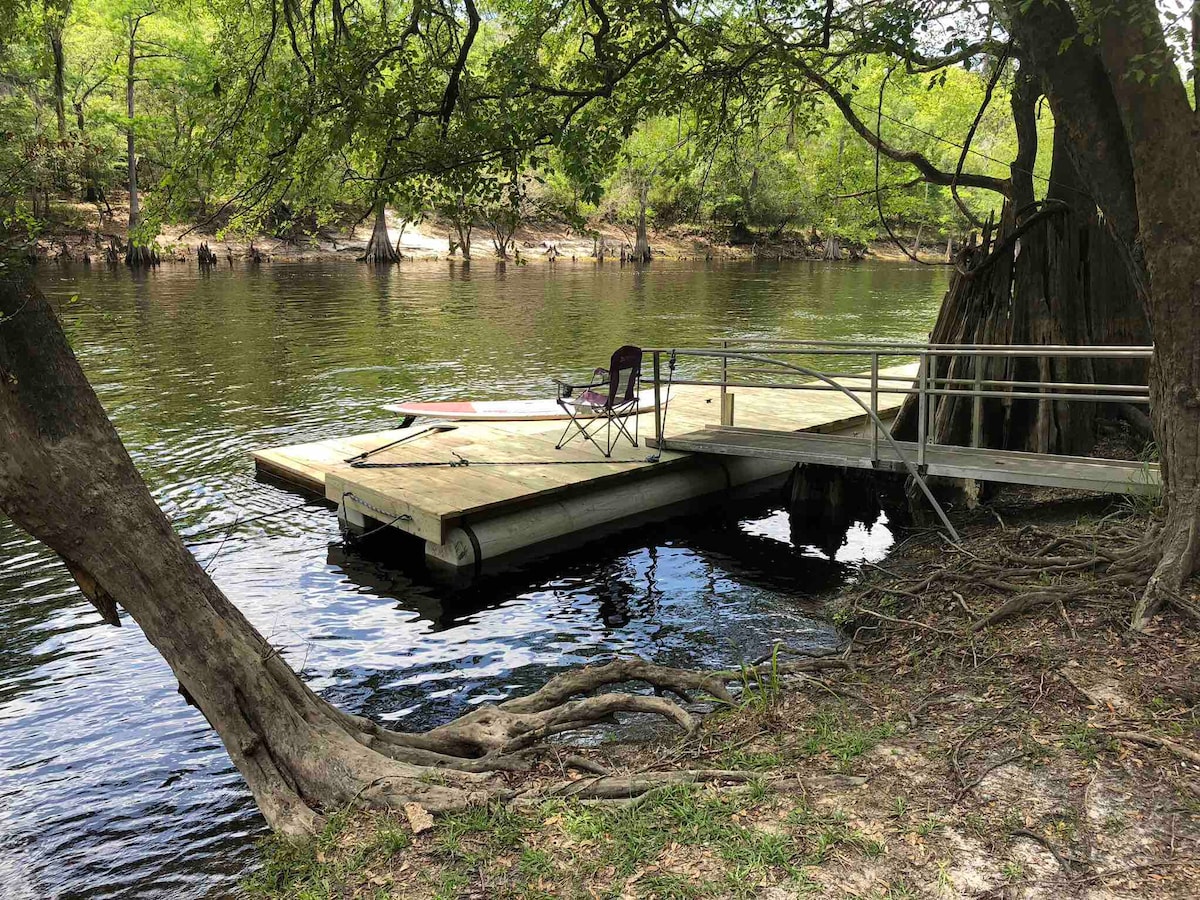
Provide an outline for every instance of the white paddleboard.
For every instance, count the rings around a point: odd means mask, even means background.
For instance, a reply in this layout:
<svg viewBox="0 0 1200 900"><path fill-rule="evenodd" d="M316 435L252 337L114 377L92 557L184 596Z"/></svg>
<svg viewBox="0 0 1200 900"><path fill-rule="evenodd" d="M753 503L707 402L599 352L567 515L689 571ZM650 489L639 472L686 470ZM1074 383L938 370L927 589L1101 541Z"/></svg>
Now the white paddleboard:
<svg viewBox="0 0 1200 900"><path fill-rule="evenodd" d="M570 417L554 399L546 399L482 401L408 402L384 405L383 409L401 416L435 418L452 421L531 421L564 420ZM638 414L653 411L653 401L647 398L640 401Z"/></svg>

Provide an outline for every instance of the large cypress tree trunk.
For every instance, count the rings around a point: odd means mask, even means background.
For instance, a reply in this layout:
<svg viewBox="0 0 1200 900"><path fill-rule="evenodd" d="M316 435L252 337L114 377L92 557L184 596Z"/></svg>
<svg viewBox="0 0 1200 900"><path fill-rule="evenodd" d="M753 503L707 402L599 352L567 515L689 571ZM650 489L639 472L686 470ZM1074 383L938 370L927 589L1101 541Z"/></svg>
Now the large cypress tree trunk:
<svg viewBox="0 0 1200 900"><path fill-rule="evenodd" d="M1079 345L1146 344L1151 339L1142 304L1110 231L1100 219L1071 157L1063 129L1055 132L1049 190L1043 203L1036 203L1031 173L1036 155L1035 103L1041 91L1028 79L1018 79L1012 98L1020 151L1012 167L1012 199L1004 207L993 242L988 231L981 246L964 248L930 339L932 343ZM1117 410L1079 401L1040 402L1027 400L989 399L982 401L982 446L1043 453L1088 454L1094 444L1098 414L1116 415ZM1048 356L1035 359L957 356L938 359L936 376L966 379L954 387L970 386L979 365L981 380L1146 383L1145 365ZM965 397L936 397L931 442L964 446L972 440L972 400ZM895 432L906 439L915 439L917 402L910 396L896 421Z"/></svg>
<svg viewBox="0 0 1200 900"><path fill-rule="evenodd" d="M399 262L401 257L395 246L390 241L386 217L386 208L384 202L378 201L375 207L375 220L371 237L361 261L377 263L390 263Z"/></svg>
<svg viewBox="0 0 1200 900"><path fill-rule="evenodd" d="M1080 40L1081 24L1068 4L1030 4L1009 0L1001 4L1022 54L1041 79L1059 131L1064 133L1077 170L1114 236L1116 253L1144 301L1155 347L1151 373L1151 414L1162 467L1164 518L1147 539L1156 568L1132 616L1132 626L1139 630L1166 601L1195 616L1200 614L1181 589L1200 564L1200 352L1200 183L1200 115L1191 106L1152 0L1120 0L1088 14L1086 40Z"/></svg>
<svg viewBox="0 0 1200 900"><path fill-rule="evenodd" d="M651 246L648 239L647 220L647 214L649 182L639 185L639 208L635 241L632 256L633 261L645 263L650 262L652 258Z"/></svg>
<svg viewBox="0 0 1200 900"><path fill-rule="evenodd" d="M1191 108L1179 71L1167 62L1161 75L1141 83L1124 74L1145 58L1168 60L1172 59L1161 30L1141 27L1140 21L1157 22L1155 5L1144 0L1133 0L1109 10L1101 31L1101 55L1107 70L1114 73L1113 90L1128 137L1137 209L1140 214L1140 244L1149 281L1148 304L1155 347L1151 383L1151 414L1162 468L1164 516L1160 534L1161 552L1157 566L1131 618L1134 629L1144 628L1150 616L1167 603L1200 619L1195 599L1184 595L1185 582L1200 569L1200 114Z"/></svg>

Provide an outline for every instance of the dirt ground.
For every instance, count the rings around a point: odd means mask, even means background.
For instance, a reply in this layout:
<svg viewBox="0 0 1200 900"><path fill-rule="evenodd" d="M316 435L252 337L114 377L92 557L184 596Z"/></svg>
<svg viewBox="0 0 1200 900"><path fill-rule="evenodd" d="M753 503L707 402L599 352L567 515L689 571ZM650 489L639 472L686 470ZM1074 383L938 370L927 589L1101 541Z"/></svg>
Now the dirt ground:
<svg viewBox="0 0 1200 900"><path fill-rule="evenodd" d="M1194 623L1167 612L1147 633L1131 635L1126 626L1135 591L1103 561L1125 540L1148 531L1150 513L1134 504L1091 501L1072 494L1012 492L983 509L957 516L964 543L955 548L931 530L910 531L882 566L867 566L859 581L828 602L853 640L834 656L804 659L780 646L772 658L733 674L739 703L710 711L694 735L669 734L636 745L618 740L569 748L512 784L514 793L565 777L581 781L598 776L567 766L566 753L582 754L612 773L689 772L688 780L625 801L512 800L430 822L423 814L337 813L319 841L305 847L269 844L264 869L245 886L252 896L283 898L788 898L1190 898L1200 895L1200 643ZM1013 606L1009 582L1020 580L1029 558L1045 559L1029 607L985 625L995 610ZM1095 549L1093 567L1062 562L1079 547ZM1008 565L1007 582L986 570Z"/></svg>

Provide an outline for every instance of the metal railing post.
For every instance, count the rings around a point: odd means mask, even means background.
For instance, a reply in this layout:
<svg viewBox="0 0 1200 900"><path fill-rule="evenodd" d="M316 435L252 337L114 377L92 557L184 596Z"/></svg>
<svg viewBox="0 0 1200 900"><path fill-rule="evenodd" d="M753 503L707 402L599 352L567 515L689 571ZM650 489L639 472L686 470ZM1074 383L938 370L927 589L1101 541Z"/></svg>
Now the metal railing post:
<svg viewBox="0 0 1200 900"><path fill-rule="evenodd" d="M878 463L879 456L878 452L879 428L877 423L878 417L879 358L877 353L871 353L871 375L870 406L872 414L871 431L871 459L873 464Z"/></svg>
<svg viewBox="0 0 1200 900"><path fill-rule="evenodd" d="M733 396L730 392L730 358L722 353L721 358L721 425L733 428ZM728 350L730 342L721 340L721 349Z"/></svg>
<svg viewBox="0 0 1200 900"><path fill-rule="evenodd" d="M985 357L977 354L974 358L974 389L975 393L972 399L971 430L971 447L980 447L982 440L982 387L982 370Z"/></svg>
<svg viewBox="0 0 1200 900"><path fill-rule="evenodd" d="M720 399L720 423L724 426L732 426L728 411L727 391L728 373L728 358L723 354L721 358L721 376ZM722 351L728 351L728 340L722 340Z"/></svg>
<svg viewBox="0 0 1200 900"><path fill-rule="evenodd" d="M927 390L929 397L927 404L928 417L929 421L926 430L927 443L931 440L931 436L936 434L936 419L938 403L940 396L937 392L938 368L938 354L931 354L929 358L929 369L927 377Z"/></svg>
<svg viewBox="0 0 1200 900"><path fill-rule="evenodd" d="M652 362L655 424L656 448L661 455L662 450L663 430L661 399L661 356L659 350L654 350L652 356Z"/></svg>
<svg viewBox="0 0 1200 900"><path fill-rule="evenodd" d="M920 351L920 357L918 379L918 421L917 450L917 467L925 465L925 449L927 426L927 403L928 354L924 351Z"/></svg>

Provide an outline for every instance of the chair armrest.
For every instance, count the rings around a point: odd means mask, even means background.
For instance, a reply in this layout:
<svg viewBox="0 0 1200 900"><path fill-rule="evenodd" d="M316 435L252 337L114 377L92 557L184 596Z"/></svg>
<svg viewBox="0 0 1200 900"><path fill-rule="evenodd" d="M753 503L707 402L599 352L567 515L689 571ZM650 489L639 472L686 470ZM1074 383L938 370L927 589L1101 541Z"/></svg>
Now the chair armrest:
<svg viewBox="0 0 1200 900"><path fill-rule="evenodd" d="M559 395L559 399L570 397L575 390L587 390L608 385L608 380L599 381L595 381L585 384L572 384L557 378L551 378L552 382L558 387Z"/></svg>

